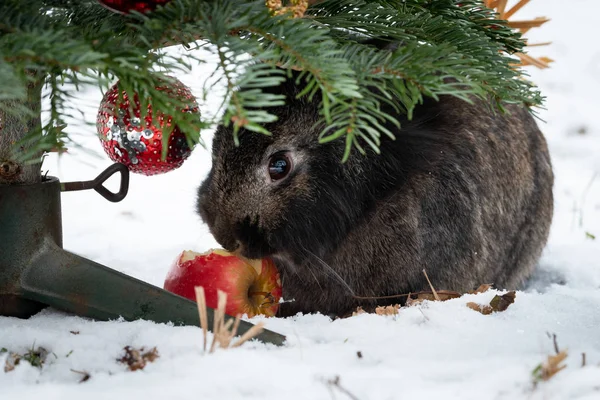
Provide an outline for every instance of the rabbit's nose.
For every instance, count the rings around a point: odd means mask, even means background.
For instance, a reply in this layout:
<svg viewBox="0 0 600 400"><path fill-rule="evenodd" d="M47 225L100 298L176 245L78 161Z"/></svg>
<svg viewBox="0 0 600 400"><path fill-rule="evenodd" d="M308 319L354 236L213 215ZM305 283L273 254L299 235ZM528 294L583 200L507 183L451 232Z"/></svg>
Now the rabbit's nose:
<svg viewBox="0 0 600 400"><path fill-rule="evenodd" d="M238 242L233 234L231 225L222 215L218 214L213 215L212 223L209 223L209 228L214 237L219 244L227 251L232 252L236 250L238 246L237 242Z"/></svg>

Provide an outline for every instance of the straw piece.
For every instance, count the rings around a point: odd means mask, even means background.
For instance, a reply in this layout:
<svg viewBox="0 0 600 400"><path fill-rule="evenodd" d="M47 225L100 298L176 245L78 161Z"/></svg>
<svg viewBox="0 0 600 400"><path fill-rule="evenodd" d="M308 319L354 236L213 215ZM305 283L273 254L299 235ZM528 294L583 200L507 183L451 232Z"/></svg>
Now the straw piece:
<svg viewBox="0 0 600 400"><path fill-rule="evenodd" d="M487 7L492 9L498 6L498 0L486 0L485 4L486 6Z"/></svg>
<svg viewBox="0 0 600 400"><path fill-rule="evenodd" d="M206 352L207 344L208 325L207 310L205 294L204 288L200 286L194 288L195 290L196 298L200 320L200 325L202 329L204 338L203 343L203 351Z"/></svg>
<svg viewBox="0 0 600 400"><path fill-rule="evenodd" d="M213 328L213 336L214 334L212 345L211 343L210 353L214 352L217 342L219 338L222 326L222 321L224 318L225 312L224 312L227 299L227 294L219 290L218 291L218 303L217 308L215 311L214 321Z"/></svg>
<svg viewBox="0 0 600 400"><path fill-rule="evenodd" d="M264 324L263 322L259 322L251 328L245 333L241 337L238 341L230 347L235 348L240 346L247 341L260 334L264 329Z"/></svg>
<svg viewBox="0 0 600 400"><path fill-rule="evenodd" d="M241 319L241 316L238 314L235 319L235 322L232 330L231 333L230 342L232 338L233 339L237 333L237 331L239 327Z"/></svg>
<svg viewBox="0 0 600 400"><path fill-rule="evenodd" d="M441 301L440 297L434 288L427 274L425 269L423 269L423 272L425 276L427 281L429 284L433 294L436 301Z"/></svg>
<svg viewBox="0 0 600 400"><path fill-rule="evenodd" d="M538 17L532 20L516 21L507 21L507 25L512 28L521 30L526 29L536 28L541 26L551 19L544 17Z"/></svg>
<svg viewBox="0 0 600 400"><path fill-rule="evenodd" d="M494 9L497 13L499 18L506 21L507 26L519 32L522 36L528 33L531 29L540 27L551 19L544 17L538 17L534 19L515 21L508 20L512 17L532 0L515 0L514 5L507 10L508 0L484 0L484 4L488 7ZM541 69L550 68L549 64L554 61L547 57L540 57L536 58L523 53L515 53L514 56L518 57L520 62L511 64L512 67L534 66ZM525 40L526 48L546 46L552 43L548 42L534 44L530 44Z"/></svg>
<svg viewBox="0 0 600 400"><path fill-rule="evenodd" d="M528 65L532 65L542 69L550 68L549 67L548 63L540 59L537 59L526 54L520 53L516 53L516 54L521 60L522 65L524 66Z"/></svg>
<svg viewBox="0 0 600 400"><path fill-rule="evenodd" d="M231 335L230 330L235 320L230 318L223 326L223 327L220 333L219 344L221 348L228 348L230 343L233 336Z"/></svg>
<svg viewBox="0 0 600 400"><path fill-rule="evenodd" d="M238 314L235 318L229 318L225 320L225 311L227 299L227 293L218 290L218 305L214 312L213 321L213 340L210 347L209 354L215 351L217 344L223 349L239 347L239 346L258 335L264 331L264 323L260 322L252 327L245 333L241 337L237 342L231 345L232 340L236 335L241 322L241 315ZM204 352L206 352L208 327L207 309L204 288L198 285L195 290L197 305L200 318L200 323L204 337Z"/></svg>
<svg viewBox="0 0 600 400"><path fill-rule="evenodd" d="M547 46L553 43L551 42L542 42L538 43L535 43L531 44L527 43L527 47L536 47Z"/></svg>
<svg viewBox="0 0 600 400"><path fill-rule="evenodd" d="M504 16L507 3L508 0L498 0L497 3L496 7L497 11L499 14L501 19L505 19Z"/></svg>
<svg viewBox="0 0 600 400"><path fill-rule="evenodd" d="M515 14L519 10L530 2L530 0L520 0L519 2L508 11L504 14L503 19L507 19L507 20Z"/></svg>

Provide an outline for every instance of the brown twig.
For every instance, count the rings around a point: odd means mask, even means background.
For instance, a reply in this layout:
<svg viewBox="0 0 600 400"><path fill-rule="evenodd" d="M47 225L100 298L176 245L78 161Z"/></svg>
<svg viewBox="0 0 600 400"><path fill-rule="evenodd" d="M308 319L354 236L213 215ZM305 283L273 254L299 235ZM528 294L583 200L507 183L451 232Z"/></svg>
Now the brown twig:
<svg viewBox="0 0 600 400"><path fill-rule="evenodd" d="M363 296L353 295L352 298L359 300L371 300L390 299L408 297L412 294L408 293L406 294L391 295L385 296Z"/></svg>
<svg viewBox="0 0 600 400"><path fill-rule="evenodd" d="M344 393L347 396L352 400L360 400L356 396L347 389L340 385L340 378L341 377L337 376L335 378L327 380L326 382L329 386L337 388L340 392Z"/></svg>
<svg viewBox="0 0 600 400"><path fill-rule="evenodd" d="M560 353L560 352L557 341L557 335L555 334L553 334L553 341L554 349L557 355L558 354Z"/></svg>
<svg viewBox="0 0 600 400"><path fill-rule="evenodd" d="M541 42L539 43L533 43L531 44L527 43L527 47L536 47L547 46L551 44L553 42Z"/></svg>
<svg viewBox="0 0 600 400"><path fill-rule="evenodd" d="M91 376L88 372L84 371L80 371L72 369L71 370L70 368L71 372L79 374L82 376L80 380L79 379L79 383L82 383L88 381L91 377Z"/></svg>
<svg viewBox="0 0 600 400"><path fill-rule="evenodd" d="M418 308L418 309L421 313L426 321L430 321L430 320L423 311L421 307Z"/></svg>

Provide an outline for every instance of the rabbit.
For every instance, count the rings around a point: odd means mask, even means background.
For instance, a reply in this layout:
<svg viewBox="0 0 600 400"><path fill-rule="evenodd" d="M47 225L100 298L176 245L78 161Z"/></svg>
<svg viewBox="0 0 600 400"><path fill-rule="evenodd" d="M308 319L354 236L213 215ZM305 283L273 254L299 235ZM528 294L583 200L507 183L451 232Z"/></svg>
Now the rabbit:
<svg viewBox="0 0 600 400"><path fill-rule="evenodd" d="M479 99L469 102L450 95L424 99L410 120L404 115L397 116L402 126L386 125L396 136L395 140L381 137L381 155L367 149L364 155L354 150L346 163L341 162L345 146L344 138L320 145L319 102L295 97L301 90L292 77L272 91L287 96L287 105L269 109L279 120L265 125L272 136L241 130L239 134L239 146L235 146L232 127L217 126L212 143L212 168L198 190L197 211L223 249L251 258L271 257L280 272L284 301L277 314L283 317L303 313L319 313L335 317L348 316L359 306L371 311L376 306L403 303L401 295L430 289L424 270L435 288L464 292L488 282L500 289L518 289L533 272L547 241L553 214L553 171L546 141L530 112L519 105L508 105L504 114Z"/></svg>

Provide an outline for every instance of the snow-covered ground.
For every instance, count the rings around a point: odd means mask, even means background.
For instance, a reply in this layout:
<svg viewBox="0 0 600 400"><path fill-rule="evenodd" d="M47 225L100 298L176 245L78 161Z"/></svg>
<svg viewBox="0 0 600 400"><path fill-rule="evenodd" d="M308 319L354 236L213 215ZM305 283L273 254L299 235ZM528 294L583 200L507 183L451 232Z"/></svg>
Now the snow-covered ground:
<svg viewBox="0 0 600 400"><path fill-rule="evenodd" d="M517 18L548 16L553 21L530 35L532 42L553 41L553 46L535 49L535 55L547 55L557 61L549 71L529 70L547 97L547 110L542 112L540 124L550 143L556 177L554 222L549 242L539 269L527 290L517 292L516 302L504 312L485 316L464 307L467 301L489 302L494 292L404 309L396 316L363 315L334 321L318 314L265 320L267 328L288 335L288 344L279 348L254 342L235 349L202 355L200 329L193 327L177 327L149 322L97 322L47 309L27 320L0 317L0 347L22 354L35 345L52 352L41 370L22 361L12 372L0 372L0 399L240 399L350 399L373 400L396 399L600 399L600 126L598 122L600 82L600 52L588 30L600 22L600 3L594 0L536 0L517 14ZM199 147L181 169L158 177L132 176L129 196L120 204L109 203L94 192L63 193L64 246L69 250L161 287L172 260L182 249L204 250L217 245L194 211L195 191L210 167L209 152ZM93 127L81 128L79 141L97 150L99 158L76 151L60 159L50 157L43 166L63 181L91 179L110 164L96 141ZM548 382L532 385L532 370L555 351L549 334L556 334L560 349L568 349L567 367ZM141 371L131 372L116 361L125 346L157 348L161 357ZM88 121L93 121L100 96L96 90L83 93ZM196 76L179 77L199 92L201 69ZM81 375L72 371L86 371L92 378L80 384ZM586 354L587 366L581 367L582 352ZM7 353L0 355L0 368L4 365Z"/></svg>

